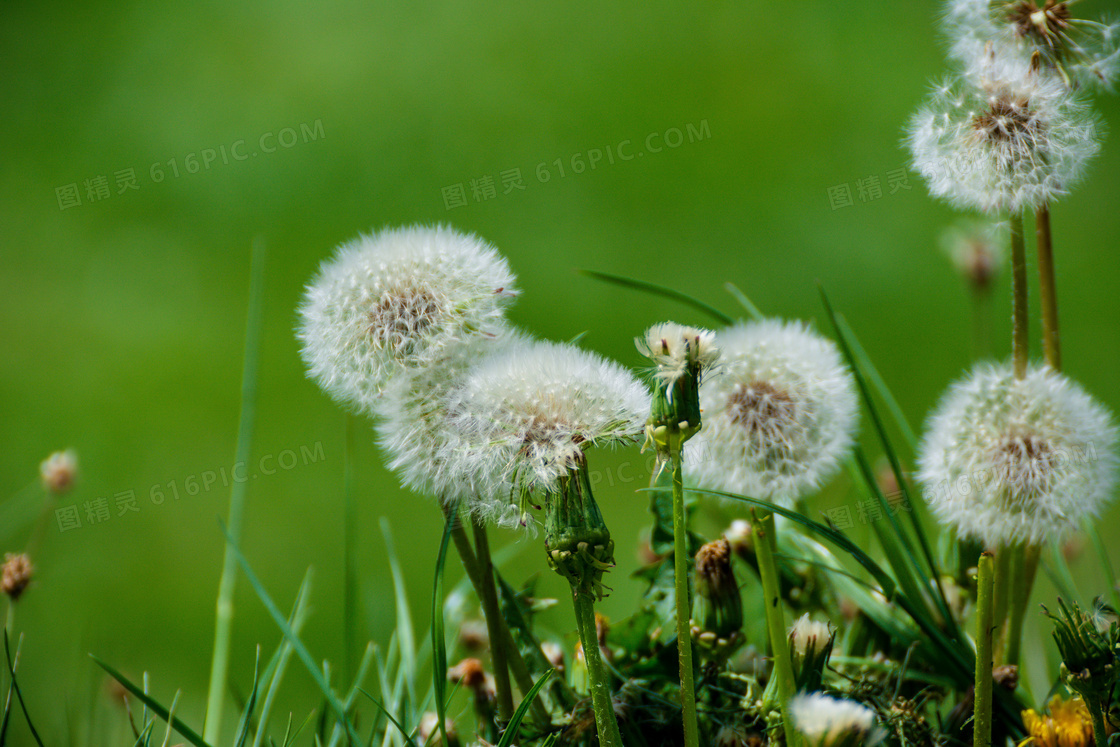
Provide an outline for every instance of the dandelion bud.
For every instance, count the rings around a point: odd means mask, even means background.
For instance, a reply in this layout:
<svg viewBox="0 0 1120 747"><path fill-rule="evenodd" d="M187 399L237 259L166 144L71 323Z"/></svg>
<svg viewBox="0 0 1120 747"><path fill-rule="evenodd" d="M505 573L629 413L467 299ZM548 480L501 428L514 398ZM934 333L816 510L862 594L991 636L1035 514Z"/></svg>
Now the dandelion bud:
<svg viewBox="0 0 1120 747"><path fill-rule="evenodd" d="M1072 381L1047 367L1031 368L1023 379L1016 379L1010 365L982 365L948 391L930 420L919 451L919 477L926 499L937 519L955 528L961 538L977 538L992 546L1022 542L1037 544L1059 537L1066 531L1077 527L1084 518L1095 515L1110 497L1115 484L1116 434L1109 413Z"/></svg>
<svg viewBox="0 0 1120 747"><path fill-rule="evenodd" d="M581 459L579 465L560 480L560 489L546 497L545 544L548 562L551 568L570 582L574 593L591 595L598 599L603 597L602 575L613 566L614 543L591 490L585 462Z"/></svg>
<svg viewBox="0 0 1120 747"><path fill-rule="evenodd" d="M426 712L422 715L418 728L418 735L419 743L425 745L443 745L447 747L458 747L461 743L457 734L454 729L454 725L450 718L445 719L445 730L448 740L445 744L439 729L439 721L438 714L431 712Z"/></svg>
<svg viewBox="0 0 1120 747"><path fill-rule="evenodd" d="M872 710L856 702L832 698L818 693L796 695L790 703L792 719L796 729L805 739L808 747L860 747L877 743L880 736L875 728L875 715Z"/></svg>
<svg viewBox="0 0 1120 747"><path fill-rule="evenodd" d="M753 545L753 528L749 521L742 519L734 519L724 533L724 537L728 542L733 553L746 562L753 566L756 562L756 557Z"/></svg>
<svg viewBox="0 0 1120 747"><path fill-rule="evenodd" d="M743 609L738 584L731 565L731 546L725 538L703 545L697 552L695 558L695 594L693 603L691 632L698 645L707 650L716 658L722 660L732 653L742 641Z"/></svg>
<svg viewBox="0 0 1120 747"><path fill-rule="evenodd" d="M1094 744L1091 714L1081 698L1064 699L1059 695L1055 695L1048 703L1048 714L1040 714L1031 708L1022 712L1023 723L1030 737L1028 743L1037 747L1090 747Z"/></svg>
<svg viewBox="0 0 1120 747"><path fill-rule="evenodd" d="M462 686L471 692L473 696L475 709L480 724L488 724L493 722L495 710L496 694L493 677L485 671L480 660L472 658L465 658L447 671L448 680L454 684Z"/></svg>
<svg viewBox="0 0 1120 747"><path fill-rule="evenodd" d="M465 621L461 624L459 632L459 642L466 651L473 654L480 653L489 647L488 630L484 621L475 619Z"/></svg>
<svg viewBox="0 0 1120 747"><path fill-rule="evenodd" d="M720 375L711 377L700 393L706 427L695 437L688 456L692 477L700 487L731 492L788 505L819 486L836 471L850 447L858 419L855 384L835 345L799 323L766 320L736 325L717 334L716 343L721 351Z"/></svg>
<svg viewBox="0 0 1120 747"><path fill-rule="evenodd" d="M1055 625L1054 636L1062 661L1062 676L1067 686L1088 702L1109 703L1113 689L1120 681L1120 672L1117 668L1116 649L1120 642L1120 624L1113 622L1106 630L1102 630L1074 603L1069 607L1059 598L1060 616L1052 614L1043 607L1045 613Z"/></svg>
<svg viewBox="0 0 1120 747"><path fill-rule="evenodd" d="M67 492L72 488L77 476L78 470L77 454L72 450L53 452L40 466L41 479L45 490L54 495L61 495Z"/></svg>
<svg viewBox="0 0 1120 747"><path fill-rule="evenodd" d="M558 644L552 641L546 641L541 644L542 651L549 664L558 671L557 672L562 674L565 670L565 661L563 648Z"/></svg>
<svg viewBox="0 0 1120 747"><path fill-rule="evenodd" d="M651 411L646 428L646 447L654 447L660 459L676 458L680 453L682 445L700 430L702 425L699 392L702 376L708 372L719 358L719 352L714 343L714 334L709 331L667 322L652 327L636 343L640 351L653 361L656 384Z"/></svg>
<svg viewBox="0 0 1120 747"><path fill-rule="evenodd" d="M27 554L20 554L6 553L0 576L0 590L10 598L12 602L16 602L31 582L34 569Z"/></svg>
<svg viewBox="0 0 1120 747"><path fill-rule="evenodd" d="M827 665L833 646L833 634L828 624L813 621L807 612L797 620L789 631L789 644L796 689L800 691L817 691L821 689L824 669Z"/></svg>

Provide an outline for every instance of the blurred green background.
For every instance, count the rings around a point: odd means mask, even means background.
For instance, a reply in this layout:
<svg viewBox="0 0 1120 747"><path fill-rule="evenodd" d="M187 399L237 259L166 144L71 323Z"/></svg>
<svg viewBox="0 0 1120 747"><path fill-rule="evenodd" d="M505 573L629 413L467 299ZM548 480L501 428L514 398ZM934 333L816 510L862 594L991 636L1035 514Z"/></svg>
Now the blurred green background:
<svg viewBox="0 0 1120 747"><path fill-rule="evenodd" d="M48 514L35 584L18 606L17 627L26 633L22 670L28 706L50 744L65 740L67 710L83 721L104 684L86 654L93 651L133 676L149 670L155 694L167 700L181 687L180 715L201 726L228 493L221 480L189 497L185 481L229 469L234 455L251 242L261 236L268 246L264 339L244 549L278 602L287 607L307 566L315 566L314 613L304 635L318 658L342 659L344 414L304 376L292 330L303 286L339 242L383 225L443 221L491 240L507 255L524 291L511 318L539 336L564 340L584 331L583 345L638 367L633 337L654 321L709 322L690 309L591 281L574 270L590 268L666 283L738 314L723 284L734 280L765 312L823 322L818 280L855 327L915 427L971 359L971 307L963 285L938 247L939 233L959 215L930 199L918 175L891 194L887 173L907 166L902 128L945 63L934 3L621 4L272 2L84 5L16 0L0 8L0 239L4 246L0 278L0 501L34 488L39 462L53 450L73 446L81 456L81 482L58 506L78 505L84 526L63 533ZM1120 147L1108 141L1081 188L1053 210L1066 369L1114 411L1119 411L1120 315L1117 194ZM356 459L361 600L371 640L385 644L393 627L392 591L378 518L393 526L421 635L427 624L432 573L443 523L434 503L398 489L363 424ZM606 614L626 617L642 587L627 577L638 565L633 541L647 520L641 475L601 483L599 501L620 545ZM243 579L237 597L232 678L248 691L255 644L271 650L280 636ZM514 581L542 572L542 590L562 596L565 589L546 570L539 542L497 531L494 542L514 546ZM302 714L317 704L309 679L294 665L280 708ZM1001 276L992 306L997 354L1009 350L1007 283ZM1 550L21 549L31 533L31 517L0 527ZM1100 569L1087 554L1073 565L1089 596L1100 591ZM843 477L817 503L823 508L856 500ZM112 518L90 525L82 504L108 497ZM878 176L882 197L861 202L856 180ZM135 490L140 511L118 516L113 496ZM833 210L827 190L847 183L853 204ZM593 457L602 468L638 458L633 449ZM1120 122L1116 98L1097 97L1105 122ZM572 628L567 604L545 618L560 632ZM524 190L503 183L518 168ZM160 506L150 500L153 485L168 496ZM1103 9L1098 1L1077 8L1089 16ZM1112 538L1119 507L1104 517Z"/></svg>

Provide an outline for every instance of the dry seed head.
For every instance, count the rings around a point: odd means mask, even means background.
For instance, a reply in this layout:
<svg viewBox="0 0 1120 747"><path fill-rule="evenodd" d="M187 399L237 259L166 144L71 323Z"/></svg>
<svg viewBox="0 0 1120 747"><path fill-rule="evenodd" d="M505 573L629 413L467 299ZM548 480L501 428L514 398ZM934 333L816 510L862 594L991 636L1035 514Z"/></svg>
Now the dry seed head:
<svg viewBox="0 0 1120 747"><path fill-rule="evenodd" d="M0 576L0 590L14 602L20 597L30 583L33 575L34 568L26 554L20 554L6 553L4 562Z"/></svg>
<svg viewBox="0 0 1120 747"><path fill-rule="evenodd" d="M66 450L53 453L41 463L40 468L41 479L45 490L54 495L62 495L70 490L76 480L78 472L78 462L76 453L72 450Z"/></svg>
<svg viewBox="0 0 1120 747"><path fill-rule="evenodd" d="M655 367L654 375L664 383L671 384L685 374L691 365L695 366L701 375L706 374L718 362L719 352L715 345L715 334L709 330L681 325L674 322L665 322L650 327L643 337L635 340L638 350L653 361Z"/></svg>
<svg viewBox="0 0 1120 747"><path fill-rule="evenodd" d="M875 715L872 710L854 701L838 699L817 693L796 695L790 703L791 716L796 729L804 736L811 747L852 747L872 744L874 740Z"/></svg>

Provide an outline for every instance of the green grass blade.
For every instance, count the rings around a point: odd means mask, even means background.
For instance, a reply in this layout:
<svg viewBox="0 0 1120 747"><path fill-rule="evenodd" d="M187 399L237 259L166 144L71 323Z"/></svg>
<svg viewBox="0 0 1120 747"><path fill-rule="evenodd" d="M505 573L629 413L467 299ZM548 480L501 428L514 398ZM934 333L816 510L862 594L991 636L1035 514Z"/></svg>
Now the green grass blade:
<svg viewBox="0 0 1120 747"><path fill-rule="evenodd" d="M4 642L6 659L8 672L11 679L11 686L14 690L22 712L34 739L39 746L43 747L43 743L38 734L33 724L22 696L22 690L19 686L16 677L10 651L10 644L7 629L4 630Z"/></svg>
<svg viewBox="0 0 1120 747"><path fill-rule="evenodd" d="M361 741L346 715L345 708L325 680L321 671L308 650L266 591L232 537L223 527L227 540L237 562L262 603L293 648L336 716L344 725L352 741L357 745Z"/></svg>
<svg viewBox="0 0 1120 747"><path fill-rule="evenodd" d="M251 273L241 394L241 408L234 464L248 464L251 453L251 443L256 410L258 371L263 313L265 249L264 241L259 238L253 242L251 260ZM216 606L214 643L203 733L208 741L216 742L220 733L222 712L225 697L229 662L234 598L237 576L237 568L230 550L228 544L224 556ZM231 491L228 518L229 533L235 542L239 541L248 481L234 481Z"/></svg>
<svg viewBox="0 0 1120 747"><path fill-rule="evenodd" d="M259 681L260 646L256 646L256 655L254 671L254 677L250 696L239 725L237 734L234 741L235 747L244 747L247 738L258 699Z"/></svg>
<svg viewBox="0 0 1120 747"><path fill-rule="evenodd" d="M746 295L733 283L727 281L725 288L740 304L752 319L757 321L763 319L764 315Z"/></svg>
<svg viewBox="0 0 1120 747"><path fill-rule="evenodd" d="M203 737L192 730L176 717L165 707L147 694L115 669L93 654L89 654L95 663L105 671L155 714L169 725L195 747L210 747Z"/></svg>
<svg viewBox="0 0 1120 747"><path fill-rule="evenodd" d="M516 737L518 727L531 706L538 693L554 672L553 668L539 678L522 700L502 735L497 747L510 747Z"/></svg>
<svg viewBox="0 0 1120 747"><path fill-rule="evenodd" d="M281 641L261 680L269 683L263 704L257 730L252 747L259 747L269 724L274 703L293 651L292 647L285 637ZM309 597L312 575L311 569L307 570L296 597L288 623L297 635L301 632L307 615L307 601Z"/></svg>
<svg viewBox="0 0 1120 747"><path fill-rule="evenodd" d="M414 631L403 575L398 557L396 553L388 520L382 516L381 525L394 586L396 609L396 629L400 642L401 666L398 672L403 673L410 704L416 702L415 692L416 650Z"/></svg>
<svg viewBox="0 0 1120 747"><path fill-rule="evenodd" d="M358 690L375 704L379 709L399 731L407 744L411 742L411 736L408 731L394 715L374 696L362 688Z"/></svg>
<svg viewBox="0 0 1120 747"><path fill-rule="evenodd" d="M624 287L637 290L670 299L689 306L706 314L725 325L734 323L734 319L708 304L682 292L656 284L613 274L589 270L578 270L583 275Z"/></svg>
<svg viewBox="0 0 1120 747"><path fill-rule="evenodd" d="M347 413L345 421L344 462L344 527L344 597L343 601L344 647L343 665L345 675L349 677L352 657L356 649L357 612L355 603L357 598L357 545L355 534L357 526L356 511L356 502L354 498L354 461L359 423L359 419Z"/></svg>
<svg viewBox="0 0 1120 747"><path fill-rule="evenodd" d="M1105 578L1109 588L1111 604L1114 610L1120 613L1120 590L1117 583L1117 578L1112 566L1107 550L1097 529L1095 522L1091 519L1087 519L1082 523L1098 557Z"/></svg>
<svg viewBox="0 0 1120 747"><path fill-rule="evenodd" d="M447 670L447 658L443 611L444 603L444 570L454 521L458 520L458 508L456 504L448 513L436 563L432 608L433 687L435 694L435 704L438 721L438 730L444 744L450 744L446 731L446 702L445 698Z"/></svg>

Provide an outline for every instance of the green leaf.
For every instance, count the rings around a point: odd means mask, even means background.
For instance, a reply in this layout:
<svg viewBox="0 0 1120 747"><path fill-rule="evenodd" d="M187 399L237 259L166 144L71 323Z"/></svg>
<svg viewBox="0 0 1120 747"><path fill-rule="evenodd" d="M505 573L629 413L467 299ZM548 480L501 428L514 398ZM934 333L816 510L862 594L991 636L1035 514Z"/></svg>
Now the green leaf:
<svg viewBox="0 0 1120 747"><path fill-rule="evenodd" d="M539 678L533 686L529 693L527 693L515 711L500 740L497 747L510 747L516 737L518 727L540 690L555 671L551 669Z"/></svg>
<svg viewBox="0 0 1120 747"><path fill-rule="evenodd" d="M582 274L600 280L677 301L702 312L725 325L733 324L734 319L706 303L684 293L660 285L623 276L589 270L578 270Z"/></svg>
<svg viewBox="0 0 1120 747"><path fill-rule="evenodd" d="M753 320L760 320L764 318L763 314L747 296L733 283L727 282L724 287L744 308Z"/></svg>
<svg viewBox="0 0 1120 747"><path fill-rule="evenodd" d="M97 664L154 713L167 723L190 743L196 747L209 747L202 737L188 727L179 719L171 714L168 708L157 702L119 672L91 652L90 656Z"/></svg>
<svg viewBox="0 0 1120 747"><path fill-rule="evenodd" d="M248 735L252 717L257 702L259 682L258 681L260 654L260 646L256 646L256 657L254 671L254 675L250 697L247 706L243 712L234 743L236 747L244 747Z"/></svg>

